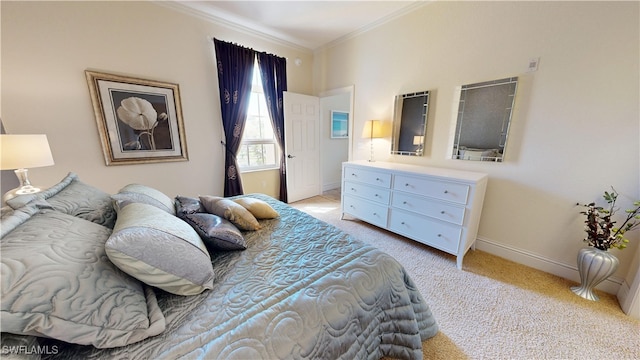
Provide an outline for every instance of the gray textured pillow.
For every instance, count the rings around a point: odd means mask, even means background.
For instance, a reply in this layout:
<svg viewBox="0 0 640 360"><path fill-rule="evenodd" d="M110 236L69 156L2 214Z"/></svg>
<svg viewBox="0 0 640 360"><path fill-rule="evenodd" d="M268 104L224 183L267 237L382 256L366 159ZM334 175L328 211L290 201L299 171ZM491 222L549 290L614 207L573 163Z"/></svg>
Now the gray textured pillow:
<svg viewBox="0 0 640 360"><path fill-rule="evenodd" d="M182 217L183 220L194 228L207 247L217 250L242 250L246 249L246 243L243 235L237 227L227 220L215 215L207 213L196 213L194 214L187 214Z"/></svg>
<svg viewBox="0 0 640 360"><path fill-rule="evenodd" d="M204 244L193 228L183 221L154 206L142 203L131 203L119 209L118 218L112 234L105 244L106 252L112 262L122 270L147 284L178 295L191 295L198 294L207 289L211 289L214 275L210 257Z"/></svg>
<svg viewBox="0 0 640 360"><path fill-rule="evenodd" d="M112 228L115 222L116 214L113 208L111 199L109 194L97 188L80 181L78 177L75 173L70 173L62 180L57 184L40 193L20 196L7 201L7 205L17 209L34 200L39 199L45 199L55 210Z"/></svg>
<svg viewBox="0 0 640 360"><path fill-rule="evenodd" d="M137 184L129 184L124 187L116 194L111 196L112 199L116 201L122 201L124 200L151 205L156 207L172 215L176 214L173 200L163 193L155 189L148 186Z"/></svg>
<svg viewBox="0 0 640 360"><path fill-rule="evenodd" d="M152 290L115 267L106 256L104 245L111 232L109 228L64 213L48 210L34 215L1 239L1 305L0 318L3 332L52 338L68 342L104 348L124 346L161 333L165 328L165 320Z"/></svg>
<svg viewBox="0 0 640 360"><path fill-rule="evenodd" d="M200 196L199 198L202 204L208 213L215 214L228 220L240 229L243 230L257 230L261 228L260 224L254 216L246 209L242 206L229 199L213 196Z"/></svg>
<svg viewBox="0 0 640 360"><path fill-rule="evenodd" d="M202 204L198 198L187 197L181 196L176 196L175 201L176 216L182 218L183 216L188 214L205 213L206 211Z"/></svg>

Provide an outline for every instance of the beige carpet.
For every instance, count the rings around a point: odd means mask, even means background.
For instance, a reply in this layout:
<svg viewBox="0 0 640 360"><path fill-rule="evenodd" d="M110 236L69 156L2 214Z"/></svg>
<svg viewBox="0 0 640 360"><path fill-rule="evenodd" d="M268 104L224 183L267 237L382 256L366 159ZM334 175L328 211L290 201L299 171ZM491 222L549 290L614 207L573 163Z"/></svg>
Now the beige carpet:
<svg viewBox="0 0 640 360"><path fill-rule="evenodd" d="M291 205L339 228L361 240L379 247L396 258L406 269L416 283L439 323L440 333L423 343L424 359L640 359L640 321L630 318L622 312L615 296L599 292L600 301L594 302L582 299L568 289L576 283L479 251L469 251L464 259L462 271L456 269L455 257L349 217L341 221L339 197L330 194L296 202Z"/></svg>

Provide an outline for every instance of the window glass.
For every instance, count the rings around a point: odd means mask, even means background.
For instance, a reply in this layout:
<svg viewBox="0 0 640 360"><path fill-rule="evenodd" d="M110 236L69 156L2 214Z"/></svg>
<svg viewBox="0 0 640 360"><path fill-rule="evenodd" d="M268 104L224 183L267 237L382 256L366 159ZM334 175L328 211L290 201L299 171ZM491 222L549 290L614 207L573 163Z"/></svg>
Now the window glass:
<svg viewBox="0 0 640 360"><path fill-rule="evenodd" d="M274 168L279 168L278 162L280 149L276 142L261 82L260 73L256 62L254 68L251 95L248 110L246 123L240 148L237 157L238 164L241 170L252 170Z"/></svg>

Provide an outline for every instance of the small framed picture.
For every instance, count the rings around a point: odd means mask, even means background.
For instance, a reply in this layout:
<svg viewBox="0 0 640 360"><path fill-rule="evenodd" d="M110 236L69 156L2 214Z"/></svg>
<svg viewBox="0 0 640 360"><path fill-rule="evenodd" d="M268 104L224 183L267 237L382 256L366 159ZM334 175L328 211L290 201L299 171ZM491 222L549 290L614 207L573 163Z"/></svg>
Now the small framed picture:
<svg viewBox="0 0 640 360"><path fill-rule="evenodd" d="M331 111L331 138L348 138L348 131L349 113L342 111Z"/></svg>
<svg viewBox="0 0 640 360"><path fill-rule="evenodd" d="M88 83L106 165L114 165L188 160L179 89L177 84L85 70Z"/></svg>

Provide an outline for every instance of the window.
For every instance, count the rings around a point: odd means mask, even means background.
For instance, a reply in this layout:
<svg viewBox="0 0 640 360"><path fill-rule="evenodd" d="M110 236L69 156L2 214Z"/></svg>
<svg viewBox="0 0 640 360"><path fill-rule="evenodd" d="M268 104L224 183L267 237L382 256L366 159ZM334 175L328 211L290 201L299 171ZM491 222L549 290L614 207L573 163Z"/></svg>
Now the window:
<svg viewBox="0 0 640 360"><path fill-rule="evenodd" d="M273 129L267 106L266 99L262 87L260 73L257 63L254 66L251 95L245 127L241 144L237 157L239 167L242 171L279 168L280 150L275 138Z"/></svg>

